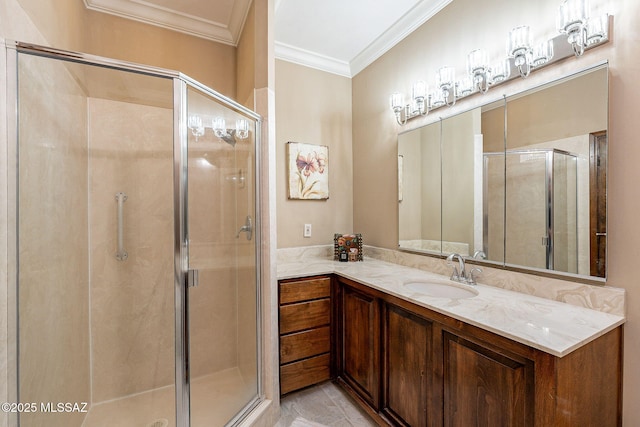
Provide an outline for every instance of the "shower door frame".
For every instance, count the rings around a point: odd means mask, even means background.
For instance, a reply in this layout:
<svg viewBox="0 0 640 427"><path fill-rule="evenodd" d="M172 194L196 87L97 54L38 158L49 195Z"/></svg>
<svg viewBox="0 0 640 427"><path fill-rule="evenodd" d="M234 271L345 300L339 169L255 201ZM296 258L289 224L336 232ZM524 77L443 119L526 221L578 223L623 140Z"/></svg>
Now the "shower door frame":
<svg viewBox="0 0 640 427"><path fill-rule="evenodd" d="M253 111L180 72L87 54L52 48L30 43L0 39L0 45L4 44L6 60L7 92L7 152L9 164L17 158L18 140L18 57L20 53L151 76L173 80L173 115L174 123L173 146L174 261L175 317L175 393L176 427L190 427L190 376L188 368L189 357L188 300L189 277L188 264L188 167L187 163L188 133L187 89L190 87L210 97L226 107L255 121L254 165L254 206L255 212L254 237L256 275L256 313L257 385L256 396L226 425L235 425L243 419L264 399L263 380L262 306L261 301L261 246L258 241L261 234L261 224L259 212L261 204L261 191L257 181L261 175L260 145L262 122L261 116ZM13 228L8 226L8 340L15 343L8 351L8 400L18 402L19 392L18 288L19 282L18 261L18 250L19 238L17 230L19 215L16 205L8 217L9 223L14 219ZM8 200L17 200L18 188L17 163L9 167L8 174ZM9 422L19 426L18 413L8 413Z"/></svg>

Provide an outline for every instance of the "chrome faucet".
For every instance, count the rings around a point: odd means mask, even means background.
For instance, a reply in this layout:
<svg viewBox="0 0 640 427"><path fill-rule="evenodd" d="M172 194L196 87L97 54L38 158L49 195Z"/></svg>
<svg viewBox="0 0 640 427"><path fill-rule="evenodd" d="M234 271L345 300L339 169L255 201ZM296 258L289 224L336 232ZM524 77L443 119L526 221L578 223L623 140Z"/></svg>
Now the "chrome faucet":
<svg viewBox="0 0 640 427"><path fill-rule="evenodd" d="M451 253L447 258L449 265L453 267L453 271L450 279L462 283L466 283L466 279L465 264L464 259L461 255L456 253ZM454 261L457 257L458 261L458 265L459 269L454 265Z"/></svg>
<svg viewBox="0 0 640 427"><path fill-rule="evenodd" d="M448 264L453 267L453 271L450 280L466 284L473 285L477 285L476 278L476 273L481 273L482 269L478 267L473 267L469 273L466 272L465 266L465 262L464 257L456 253L451 253L447 258ZM458 266L455 265L454 261L457 257L458 262Z"/></svg>
<svg viewBox="0 0 640 427"><path fill-rule="evenodd" d="M476 250L473 255L473 258L476 259L486 259L487 257L485 252L481 250Z"/></svg>
<svg viewBox="0 0 640 427"><path fill-rule="evenodd" d="M479 267L475 267L470 270L467 280L467 283L471 285L477 285L475 274L476 273L481 273L482 271L483 270Z"/></svg>

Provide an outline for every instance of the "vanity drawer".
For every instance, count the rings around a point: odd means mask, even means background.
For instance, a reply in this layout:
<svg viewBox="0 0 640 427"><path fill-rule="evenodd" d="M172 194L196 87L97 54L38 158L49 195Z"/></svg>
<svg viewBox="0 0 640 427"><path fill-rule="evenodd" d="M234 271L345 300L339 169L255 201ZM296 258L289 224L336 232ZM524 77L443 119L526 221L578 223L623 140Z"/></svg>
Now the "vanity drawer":
<svg viewBox="0 0 640 427"><path fill-rule="evenodd" d="M280 341L280 363L284 364L324 353L330 352L330 326L322 327L301 332L281 336Z"/></svg>
<svg viewBox="0 0 640 427"><path fill-rule="evenodd" d="M286 305L280 307L280 334L285 334L306 329L309 329L330 324L330 319L331 307L329 297L324 299Z"/></svg>
<svg viewBox="0 0 640 427"><path fill-rule="evenodd" d="M280 380L281 394L283 395L289 392L330 379L330 357L328 353L318 356L281 366L280 371Z"/></svg>
<svg viewBox="0 0 640 427"><path fill-rule="evenodd" d="M280 283L280 304L286 304L290 303L323 298L330 296L330 286L331 280L327 277L317 278L285 282Z"/></svg>

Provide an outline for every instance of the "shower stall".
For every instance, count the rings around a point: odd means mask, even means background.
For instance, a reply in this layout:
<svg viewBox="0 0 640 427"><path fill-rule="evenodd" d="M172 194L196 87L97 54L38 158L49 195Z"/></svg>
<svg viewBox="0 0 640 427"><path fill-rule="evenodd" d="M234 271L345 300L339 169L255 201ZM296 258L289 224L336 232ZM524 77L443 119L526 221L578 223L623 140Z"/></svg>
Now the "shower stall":
<svg viewBox="0 0 640 427"><path fill-rule="evenodd" d="M15 121L10 118L9 171L10 225L9 230L10 336L10 359L15 377L9 383L12 401L34 404L14 416L20 427L170 426L174 427L236 425L262 400L259 307L259 222L257 218L257 148L260 141L260 116L181 73L15 42L5 43L10 86L8 111L16 111Z"/></svg>
<svg viewBox="0 0 640 427"><path fill-rule="evenodd" d="M496 248L504 250L504 263L572 273L578 273L580 251L578 239L579 219L577 212L580 196L579 181L588 184L588 174L586 180L579 177L578 156L561 150L548 148L529 148L496 153L484 153L484 192L494 199L491 209L485 203L484 214L486 224L489 217L504 218L504 229L485 227L485 248L489 251Z"/></svg>

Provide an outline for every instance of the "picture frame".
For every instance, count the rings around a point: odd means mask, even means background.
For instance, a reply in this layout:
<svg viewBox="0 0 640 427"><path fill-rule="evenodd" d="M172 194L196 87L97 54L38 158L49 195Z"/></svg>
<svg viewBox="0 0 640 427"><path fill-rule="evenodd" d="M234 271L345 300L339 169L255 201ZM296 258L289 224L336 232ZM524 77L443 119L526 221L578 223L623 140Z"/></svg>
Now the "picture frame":
<svg viewBox="0 0 640 427"><path fill-rule="evenodd" d="M362 235L358 233L356 234L346 234L334 233L334 260L339 261L363 261L363 246Z"/></svg>
<svg viewBox="0 0 640 427"><path fill-rule="evenodd" d="M328 146L296 142L287 142L288 176L288 199L299 200L327 200L329 197L329 163Z"/></svg>

